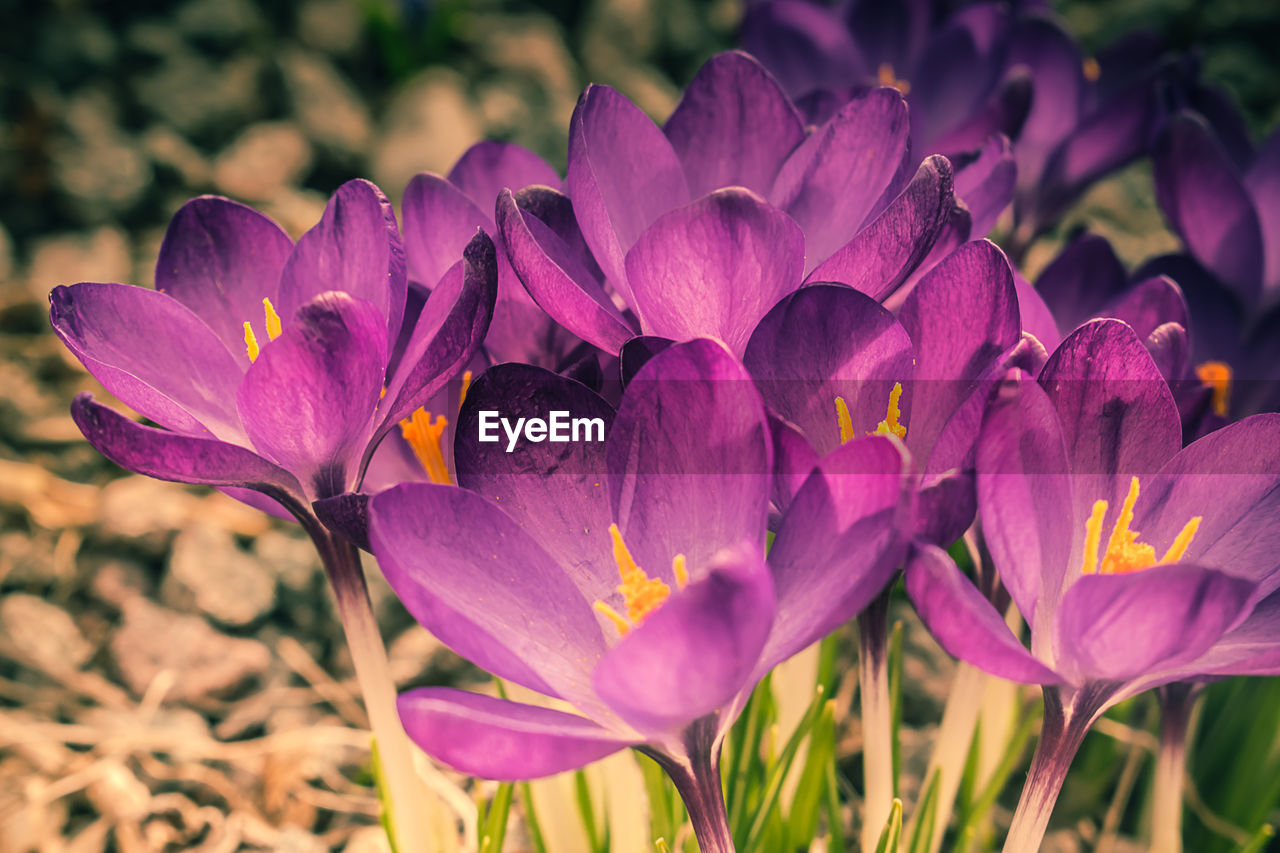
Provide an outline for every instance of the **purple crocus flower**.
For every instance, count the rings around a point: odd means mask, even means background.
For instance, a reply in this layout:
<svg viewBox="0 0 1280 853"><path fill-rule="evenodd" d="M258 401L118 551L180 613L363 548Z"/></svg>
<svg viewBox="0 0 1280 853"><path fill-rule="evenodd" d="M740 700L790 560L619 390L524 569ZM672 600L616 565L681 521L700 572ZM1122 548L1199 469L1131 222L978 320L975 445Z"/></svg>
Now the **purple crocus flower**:
<svg viewBox="0 0 1280 853"><path fill-rule="evenodd" d="M556 234L541 212L555 195L502 195L496 217L513 267L532 296L556 320L582 338L612 353L637 334L677 338L715 334L740 352L749 331L775 301L804 282L841 281L883 299L916 275L940 240L948 251L969 234L971 213L955 206L951 165L942 157L929 157L914 171L908 154L906 105L895 90L884 88L861 93L822 126L809 131L775 80L748 56L728 52L705 64L662 130L615 90L591 85L580 98L571 126L568 177L572 209L600 274ZM661 264L699 267L697 277L667 275Z"/></svg>
<svg viewBox="0 0 1280 853"><path fill-rule="evenodd" d="M88 441L120 466L164 480L213 485L266 510L296 517L315 543L332 584L357 673L384 760L393 823L403 845L416 844L422 833L417 805L422 795L393 706L394 692L355 546L325 529L312 511L317 504L359 486L380 439L452 378L480 346L493 309L497 280L496 252L488 236L476 234L436 286L398 352L407 294L404 253L392 207L375 185L353 180L336 191L319 223L294 244L274 222L247 207L222 198L202 197L187 203L172 220L158 256L155 290L122 284L83 283L55 289L50 295L52 328L109 392L159 427L143 425L81 394L71 412Z"/></svg>
<svg viewBox="0 0 1280 853"><path fill-rule="evenodd" d="M936 4L920 0L894 3L854 0L830 6L804 0L773 0L749 5L741 31L742 46L764 64L803 107L810 122L824 121L853 94L870 86L891 86L899 89L912 107L911 150L956 158L977 151L993 135L1016 138L1031 103L1031 85L1024 70L1009 67L1007 56L1014 19L1004 3L974 3L946 16L938 16Z"/></svg>
<svg viewBox="0 0 1280 853"><path fill-rule="evenodd" d="M1031 631L1029 650L1004 625L1003 617L937 546L918 547L908 562L907 589L925 622L947 651L997 676L1044 685L1046 711L1042 738L1005 850L1018 851L1037 848L1069 763L1090 725L1110 704L1136 692L1213 670L1214 657L1260 601L1280 587L1280 562L1276 531L1280 516L1280 416L1256 415L1217 431L1183 448L1178 412L1166 382L1137 333L1119 320L1096 320L1077 328L1054 352L1036 380L1014 371L987 412L977 450L979 516L996 572Z"/></svg>
<svg viewBox="0 0 1280 853"><path fill-rule="evenodd" d="M560 711L444 688L414 690L400 697L401 718L424 750L466 773L496 779L530 778L572 769L628 746L640 748L665 766L684 797L703 851L731 851L717 768L721 740L756 682L773 666L851 617L885 584L902 552L902 534L910 518L911 477L904 449L894 438L871 437L848 443L811 473L782 522L766 562L764 556L772 451L764 406L748 374L720 342L702 339L672 346L652 357L628 385L618 411L583 385L539 368L501 364L478 378L465 404L455 451L461 487L409 483L376 495L370 502L370 536L384 574L412 614L452 648L497 675L566 702ZM509 454L478 441L483 413L497 410L510 421L560 410L602 423L605 441L518 442Z"/></svg>

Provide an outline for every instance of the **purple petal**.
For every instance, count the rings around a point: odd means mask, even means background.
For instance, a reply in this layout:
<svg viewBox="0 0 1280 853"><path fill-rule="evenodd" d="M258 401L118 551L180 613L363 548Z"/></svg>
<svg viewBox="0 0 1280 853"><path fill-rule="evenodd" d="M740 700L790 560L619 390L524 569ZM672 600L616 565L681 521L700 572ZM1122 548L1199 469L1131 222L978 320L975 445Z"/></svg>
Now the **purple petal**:
<svg viewBox="0 0 1280 853"><path fill-rule="evenodd" d="M262 492L299 511L303 490L293 475L245 448L213 439L186 436L140 424L94 401L90 394L80 394L71 406L72 417L88 441L106 457L123 468L160 479L204 485L241 487Z"/></svg>
<svg viewBox="0 0 1280 853"><path fill-rule="evenodd" d="M1161 136L1153 155L1157 199L1167 218L1196 258L1216 274L1238 289L1246 300L1255 300L1259 294L1264 270L1264 258L1261 227L1251 198L1208 127L1198 118L1184 113L1172 119Z"/></svg>
<svg viewBox="0 0 1280 853"><path fill-rule="evenodd" d="M1123 265L1106 239L1088 232L1083 232L1070 242L1042 272L1036 282L1036 288L1052 312L1062 330L1069 331L1091 318L1099 316L1097 312L1120 295L1129 282Z"/></svg>
<svg viewBox="0 0 1280 853"><path fill-rule="evenodd" d="M1266 288L1273 288L1280 283L1280 132L1272 131L1271 135L1263 145L1245 177L1245 185L1248 189L1262 229L1262 241L1264 266L1263 283Z"/></svg>
<svg viewBox="0 0 1280 853"><path fill-rule="evenodd" d="M906 588L919 615L941 646L954 656L998 677L1021 683L1054 684L1061 679L1022 646L995 608L959 570L946 552L933 545L922 545L914 550L906 568Z"/></svg>
<svg viewBox="0 0 1280 853"><path fill-rule="evenodd" d="M1143 479L1134 525L1158 550L1168 546L1192 516L1203 518L1183 559L1203 566L1216 567L1261 583L1265 595L1280 585L1280 414L1251 416L1207 435L1180 451L1156 477Z"/></svg>
<svg viewBox="0 0 1280 853"><path fill-rule="evenodd" d="M980 150L992 140L1001 137L1012 139L1018 138L1033 101L1033 85L1026 68L1016 67L1008 71L981 106L975 105L967 119L944 132L930 144L913 144L913 150L936 152L952 158L960 158ZM1011 164L1005 171L1010 184L1016 179L1016 170ZM925 138L927 126L922 121L922 130L912 134L915 141ZM1012 198L1013 190L1010 186L1005 202Z"/></svg>
<svg viewBox="0 0 1280 853"><path fill-rule="evenodd" d="M791 96L796 97L820 88L845 87L860 81L867 72L857 47L845 26L828 10L805 0L771 0L747 5L740 40L744 48L763 63L783 84Z"/></svg>
<svg viewBox="0 0 1280 853"><path fill-rule="evenodd" d="M523 528L492 503L471 492L451 486L406 483L375 495L370 504L370 540L385 578L413 616L444 643L485 670L544 693L560 696L587 710L595 704L588 673L606 647L604 637L591 606L565 571Z"/></svg>
<svg viewBox="0 0 1280 853"><path fill-rule="evenodd" d="M375 440L427 401L470 362L482 343L493 312L497 286L497 264L493 242L481 231L475 235L464 252L463 258L432 292L425 305L401 364L392 378L379 409L381 421Z"/></svg>
<svg viewBox="0 0 1280 853"><path fill-rule="evenodd" d="M1044 17L1028 16L1017 23L1010 45L1008 67L1025 66L1031 73L1035 95L1019 136L1017 152L1019 187L1034 192L1038 187L1046 161L1054 149L1076 126L1082 109L1085 86L1081 54L1074 40L1055 23ZM1039 97L1045 93L1051 93L1051 97Z"/></svg>
<svg viewBox="0 0 1280 853"><path fill-rule="evenodd" d="M352 180L342 185L331 198L319 223L300 238L283 271L278 314L286 319L321 294L333 291L345 292L374 306L382 315L387 331L385 338L393 341L399 333L407 296L406 261L404 248L391 204L377 187L365 180ZM434 286L434 280L421 283Z"/></svg>
<svg viewBox="0 0 1280 853"><path fill-rule="evenodd" d="M415 176L406 187L402 205L404 224L404 242L410 279L433 289L443 276L462 256L463 250L478 230L493 230L492 214L479 208L459 189L437 175L423 172Z"/></svg>
<svg viewBox="0 0 1280 853"><path fill-rule="evenodd" d="M411 739L426 752L461 773L489 779L504 780L532 779L579 768L634 743L636 738L610 731L583 717L555 710L442 687L412 689L398 698L397 705L402 723Z"/></svg>
<svg viewBox="0 0 1280 853"><path fill-rule="evenodd" d="M1015 270L1014 275L1015 288L1019 307L1020 321L1023 331L1032 335L1044 346L1049 349L1056 348L1062 339L1054 316L1035 288Z"/></svg>
<svg viewBox="0 0 1280 853"><path fill-rule="evenodd" d="M560 190L560 178L557 172L534 152L514 143L486 140L471 146L454 165L448 176L449 182L463 191L479 209L491 216L495 201L501 189L508 188L514 192L531 185L544 186Z"/></svg>
<svg viewBox="0 0 1280 853"><path fill-rule="evenodd" d="M720 343L704 339L671 346L649 360L628 386L608 440L609 489L614 516L639 565L669 581L672 559L684 553L690 567L708 565L720 550L746 542L763 551L772 471L771 444L762 401L745 370Z"/></svg>
<svg viewBox="0 0 1280 853"><path fill-rule="evenodd" d="M1012 201L1017 175L1016 165L1011 145L1008 138L1001 134L988 138L976 158L958 169L955 175L955 194L969 209L972 219L970 238L976 239L987 235L995 226L1000 216Z"/></svg>
<svg viewBox="0 0 1280 853"><path fill-rule="evenodd" d="M623 386L629 385L641 368L655 355L671 346L675 342L668 338L641 335L633 338L626 342L619 354L618 361L619 373Z"/></svg>
<svg viewBox="0 0 1280 853"><path fill-rule="evenodd" d="M167 294L201 317L246 369L249 363L243 344L243 322L250 321L260 330L264 317L263 298L276 299L283 267L294 244L274 221L248 207L221 197L205 196L188 201L174 216L169 225L157 259L155 279L157 290Z"/></svg>
<svg viewBox="0 0 1280 853"><path fill-rule="evenodd" d="M81 283L70 287L59 286L50 293L50 319L55 333L107 390L140 414L170 429L189 434L211 433L224 440L244 442L244 432L233 404L244 371L219 338L190 309L166 295L144 288L120 284Z"/></svg>
<svg viewBox="0 0 1280 853"><path fill-rule="evenodd" d="M1090 575L1079 578L1064 595L1058 613L1055 642L1061 667L1075 684L1090 680L1123 681L1153 670L1171 668L1199 657L1241 618L1254 590L1254 583L1185 563L1117 575Z"/></svg>
<svg viewBox="0 0 1280 853"><path fill-rule="evenodd" d="M567 185L585 240L609 280L628 303L632 301L624 267L624 255L652 222L668 211L688 202L690 197L680 162L661 130L629 100L608 86L591 85L582 93L570 123Z"/></svg>
<svg viewBox="0 0 1280 853"><path fill-rule="evenodd" d="M298 476L314 497L328 497L349 490L354 466L370 438L387 359L384 317L375 306L339 292L322 295L300 309L278 338L265 346L246 374L237 395L237 405L248 436L258 450Z"/></svg>
<svg viewBox="0 0 1280 853"><path fill-rule="evenodd" d="M759 552L748 545L719 552L709 565L692 568L693 579L685 589L672 592L671 597L605 655L595 671L594 684L601 699L624 720L646 734L668 734L720 708L752 684L752 675L771 628L775 608L772 580Z"/></svg>
<svg viewBox="0 0 1280 853"><path fill-rule="evenodd" d="M634 296L634 303L645 333L681 340L704 336L718 337L736 354L742 354L753 327L778 300L799 286L805 250L804 236L791 218L745 189L726 189L717 191L660 218L640 238L626 256L626 268Z"/></svg>
<svg viewBox="0 0 1280 853"><path fill-rule="evenodd" d="M991 242L983 240L963 245L930 271L907 296L898 318L914 344L916 355L914 395L906 442L913 454L922 460L927 459L940 432L957 407L974 391L976 380L983 376L1001 354L1017 343L1021 334L1017 297L1011 269L1003 253Z"/></svg>
<svg viewBox="0 0 1280 853"><path fill-rule="evenodd" d="M767 194L784 159L806 138L804 122L775 79L752 57L740 52L727 52L716 55L703 65L686 89L677 107L663 128L683 166L691 195L697 198L721 187L743 186L762 195Z"/></svg>
<svg viewBox="0 0 1280 853"><path fill-rule="evenodd" d="M860 231L846 244L809 273L807 282L828 281L846 284L880 301L898 288L925 258L950 214L954 201L951 166L945 158L934 156L923 161L910 184L879 216Z"/></svg>
<svg viewBox="0 0 1280 853"><path fill-rule="evenodd" d="M614 417L613 409L598 395L578 383L543 369L517 364L502 364L489 369L471 386L459 417L454 447L458 484L494 501L561 564L589 601L609 597L618 580L611 553L611 540L606 531L612 521L605 493L605 439ZM557 410L567 418L600 420L598 435L589 426L575 437L566 421L565 434L569 441L556 441L554 433L538 443L521 439L513 447L495 418L503 417L513 424L524 418L539 418L549 422ZM495 413L488 417L496 443L479 442L482 412Z"/></svg>
<svg viewBox="0 0 1280 853"><path fill-rule="evenodd" d="M530 294L544 310L569 331L608 352L617 353L625 341L635 334L594 277L561 239L536 216L520 208L515 197L508 193L501 193L497 205L498 226L512 267Z"/></svg>
<svg viewBox="0 0 1280 853"><path fill-rule="evenodd" d="M1128 324L1139 338L1146 339L1160 326L1170 323L1174 323L1184 328L1190 327L1187 303L1180 288L1169 277L1159 276L1144 280L1134 285L1125 293L1099 312L1099 316L1119 319Z"/></svg>
<svg viewBox="0 0 1280 853"><path fill-rule="evenodd" d="M1181 448L1181 422L1169 386L1140 339L1128 325L1116 320L1095 320L1080 327L1063 341L1040 373L1039 382L1057 411L1071 471L1075 477L1075 512L1078 519L1087 518L1095 500L1107 500L1112 508L1119 508L1128 490L1131 477L1153 474Z"/></svg>
<svg viewBox="0 0 1280 853"><path fill-rule="evenodd" d="M914 355L909 336L892 315L870 297L850 288L834 285L811 285L786 297L767 314L753 333L743 360L770 409L797 426L820 455L839 446L841 438L835 400L838 395L845 400L856 436L871 433L885 416L890 390L897 381L911 388Z"/></svg>
<svg viewBox="0 0 1280 853"><path fill-rule="evenodd" d="M794 497L818 463L819 456L810 443L795 426L770 414L769 421L772 437L774 464L774 488L772 494L772 501L779 511L785 513Z"/></svg>
<svg viewBox="0 0 1280 853"><path fill-rule="evenodd" d="M896 90L880 87L853 98L831 120L808 137L784 163L768 198L796 219L804 230L807 256L806 273L832 254L859 230L898 171L907 142L908 124L906 104Z"/></svg>
<svg viewBox="0 0 1280 853"><path fill-rule="evenodd" d="M1020 372L1003 387L988 411L977 448L977 495L984 536L1001 579L1024 618L1032 625L1033 637L1042 634L1041 626L1048 623L1065 582L1068 564L1075 565L1072 547L1077 529L1066 450L1056 412L1043 389Z"/></svg>
<svg viewBox="0 0 1280 853"><path fill-rule="evenodd" d="M1226 634L1206 653L1185 667L1197 674L1235 675L1280 675L1280 594L1273 593L1255 607L1246 620Z"/></svg>
<svg viewBox="0 0 1280 853"><path fill-rule="evenodd" d="M823 458L796 494L782 520L769 555L778 604L774 627L759 667L760 674L852 618L889 582L903 558L911 520L910 492L913 485L909 461L900 443L889 438L874 436L850 441Z"/></svg>

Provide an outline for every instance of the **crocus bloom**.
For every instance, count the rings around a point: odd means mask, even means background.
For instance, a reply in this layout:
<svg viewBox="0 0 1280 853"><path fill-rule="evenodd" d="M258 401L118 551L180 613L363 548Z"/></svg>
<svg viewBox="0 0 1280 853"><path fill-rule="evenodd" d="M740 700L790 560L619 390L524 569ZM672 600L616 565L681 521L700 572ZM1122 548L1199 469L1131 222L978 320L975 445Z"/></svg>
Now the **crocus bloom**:
<svg viewBox="0 0 1280 853"><path fill-rule="evenodd" d="M898 87L912 107L912 149L920 154L938 153L952 158L972 152L997 133L1015 139L1031 103L1031 86L1025 73L1008 67L1007 55L1013 21L1008 9L999 3L974 3L944 18L936 17L936 4L912 1L893 3L858 0L827 6L804 0L769 0L749 5L742 27L742 46L776 75L790 95L806 107L809 121L821 121L859 89L877 85Z"/></svg>
<svg viewBox="0 0 1280 853"><path fill-rule="evenodd" d="M1132 693L1214 669L1213 653L1249 615L1255 604L1280 586L1280 557L1274 544L1280 507L1274 497L1280 481L1280 416L1255 416L1223 428L1183 448L1178 413L1167 384L1138 336L1123 322L1101 319L1081 326L1058 347L1036 380L1015 371L987 412L977 450L979 518L997 573L1032 633L1029 650L1005 626L1002 616L936 546L919 547L907 565L907 589L926 623L947 651L997 676L1045 686L1046 716L1040 746L1005 850L1036 849L1070 761L1088 728L1107 706Z"/></svg>
<svg viewBox="0 0 1280 853"><path fill-rule="evenodd" d="M751 57L731 52L713 58L702 68L662 130L616 91L593 85L582 94L571 124L567 183L574 213L602 281L539 215L548 193L525 199L503 194L496 215L512 266L535 300L567 329L612 353L638 333L686 340L692 334L717 335L739 350L749 330L777 298L806 281L841 281L884 299L918 270L941 235L961 242L969 233L969 214L955 206L950 163L933 156L914 170L907 147L907 107L895 89L875 89L852 99L825 125L809 131L777 83ZM658 263L716 265L698 280L662 274ZM736 341L721 328L729 323L742 328ZM750 304L729 310L741 298Z"/></svg>
<svg viewBox="0 0 1280 853"><path fill-rule="evenodd" d="M497 270L492 241L479 233L434 290L391 370L392 353L405 317L406 287L404 253L391 205L373 184L354 180L337 190L319 223L294 244L272 221L248 208L222 198L200 197L181 208L168 229L157 263L156 290L121 284L83 283L55 289L50 295L52 324L58 336L110 393L160 427L145 426L81 394L72 405L72 416L93 446L122 467L163 479L217 486L269 511L294 516L313 539L331 581L373 728L383 752L393 819L402 845L418 843L420 791L392 705L394 692L354 546L330 534L313 515L312 505L359 487L374 449L386 434L454 376L481 344L493 307Z"/></svg>
<svg viewBox="0 0 1280 853"><path fill-rule="evenodd" d="M900 557L911 492L906 455L895 438L871 437L851 442L812 472L779 528L767 561L763 558L771 478L771 446L764 405L745 370L719 342L701 339L669 347L649 360L629 384L617 411L584 386L542 369L501 364L479 377L467 397L455 450L461 487L409 483L378 494L370 502L370 538L386 578L413 615L452 648L497 675L564 701L566 711L532 706L446 688L421 688L400 697L401 718L424 750L466 773L497 779L530 778L572 769L627 746L639 746L665 766L687 802L703 850L730 851L717 770L720 742L752 687L771 667L848 619L881 588ZM521 442L508 454L478 441L481 412L496 409L510 420L562 411L604 423L606 441Z"/></svg>

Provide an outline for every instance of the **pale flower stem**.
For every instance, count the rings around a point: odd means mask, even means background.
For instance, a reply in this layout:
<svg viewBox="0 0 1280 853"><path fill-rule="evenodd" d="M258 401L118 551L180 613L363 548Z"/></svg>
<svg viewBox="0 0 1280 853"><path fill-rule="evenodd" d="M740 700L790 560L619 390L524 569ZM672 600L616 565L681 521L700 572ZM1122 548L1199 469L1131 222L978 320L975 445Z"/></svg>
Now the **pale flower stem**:
<svg viewBox="0 0 1280 853"><path fill-rule="evenodd" d="M436 851L442 840L450 848L456 847L456 837L438 838L428 825L427 814L440 811L429 807L433 797L415 771L413 765L413 747L400 722L395 704L396 694L384 645L374 617L358 552L355 546L320 529L308 529L320 554L336 600L339 615L365 704L387 789L385 793L398 853L418 853L425 850Z"/></svg>
<svg viewBox="0 0 1280 853"><path fill-rule="evenodd" d="M720 743L715 731L715 721L711 718L705 718L689 726L685 734L685 754L678 757L661 751L642 748L641 750L658 762L669 776L686 807L701 853L735 853L735 847L728 821L719 768Z"/></svg>
<svg viewBox="0 0 1280 853"><path fill-rule="evenodd" d="M1151 852L1156 853L1182 853L1181 829L1184 788L1186 748L1190 731L1192 712L1199 693L1193 684L1170 684L1157 691L1161 713L1160 744L1154 781Z"/></svg>
<svg viewBox="0 0 1280 853"><path fill-rule="evenodd" d="M1051 815L1071 764L1089 728L1105 701L1105 695L1087 688L1064 695L1056 688L1047 686L1044 690L1044 718L1039 741L1003 849L1004 853L1032 853L1039 850Z"/></svg>
<svg viewBox="0 0 1280 853"><path fill-rule="evenodd" d="M980 714L988 677L984 672L966 662L960 662L955 673L924 779L928 780L936 771L938 775L935 824L928 848L929 853L938 853L946 831ZM922 818L918 808L912 819L913 824ZM909 830L905 836L911 837Z"/></svg>
<svg viewBox="0 0 1280 853"><path fill-rule="evenodd" d="M874 853L882 829L891 811L895 788L893 772L893 731L888 676L887 645L887 622L889 594L887 590L876 597L858 617L859 639L859 668L865 797L861 832L862 850L866 853Z"/></svg>

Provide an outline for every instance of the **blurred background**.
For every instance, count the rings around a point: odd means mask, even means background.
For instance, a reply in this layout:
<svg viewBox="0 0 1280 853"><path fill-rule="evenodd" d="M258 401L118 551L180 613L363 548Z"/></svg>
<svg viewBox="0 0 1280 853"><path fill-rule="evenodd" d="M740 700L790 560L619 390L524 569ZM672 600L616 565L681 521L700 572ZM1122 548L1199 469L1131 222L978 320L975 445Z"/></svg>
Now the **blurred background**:
<svg viewBox="0 0 1280 853"><path fill-rule="evenodd" d="M485 137L521 142L563 169L569 117L581 87L590 81L613 84L660 121L702 60L734 44L742 6L735 0L549 0L543 3L451 0L210 0L113 2L0 0L0 851L381 850L362 711L319 564L298 531L217 494L120 472L85 443L66 412L75 393L100 390L48 331L46 294L53 286L85 280L149 283L168 217L193 194L217 193L253 204L297 236L317 220L328 194L349 177L371 177L394 201L416 171L446 172L467 146ZM1054 8L1090 51L1138 25L1160 32L1172 49L1198 51L1207 76L1228 86L1259 135L1280 119L1280 8L1271 0L1204 2L1200 0L1071 0ZM1187 850L1240 850L1280 802L1280 682L1253 680L1213 686L1192 756ZM1141 698L1122 705L1086 744L1054 820L1053 850L1136 849L1124 836L1141 836L1154 718L1151 702ZM1176 245L1152 203L1149 166L1141 161L1098 187L1029 256L1029 274L1046 262L1069 227L1084 223L1108 236L1130 265ZM951 664L901 606L907 626L903 764L910 799L938 722ZM385 589L375 586L376 603L400 684L465 683L478 677L417 627ZM850 781L860 779L856 719L847 719ZM1017 770L1000 798L1011 809L1023 777Z"/></svg>

